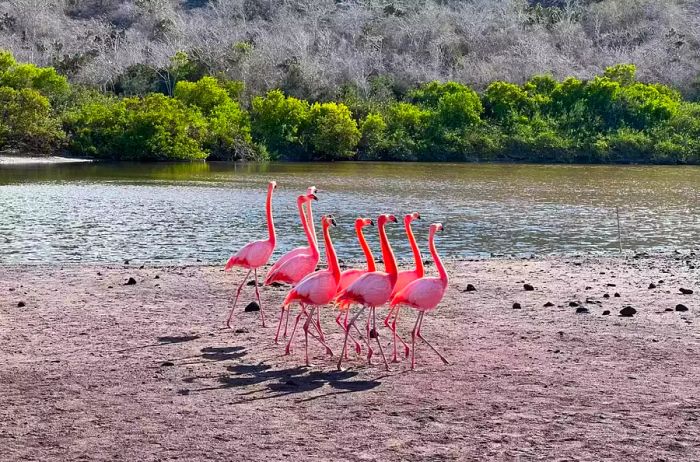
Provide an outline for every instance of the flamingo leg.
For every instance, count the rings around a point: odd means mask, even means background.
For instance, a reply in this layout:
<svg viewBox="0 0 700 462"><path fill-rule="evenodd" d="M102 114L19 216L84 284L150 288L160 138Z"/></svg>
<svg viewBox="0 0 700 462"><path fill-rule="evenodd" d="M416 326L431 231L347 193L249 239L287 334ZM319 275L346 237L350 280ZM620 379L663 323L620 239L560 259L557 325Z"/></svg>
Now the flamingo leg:
<svg viewBox="0 0 700 462"><path fill-rule="evenodd" d="M263 307L260 298L259 290L258 285L257 269L254 269L255 290L256 296L260 310L260 314L262 322L262 327L266 327L265 324L265 317Z"/></svg>
<svg viewBox="0 0 700 462"><path fill-rule="evenodd" d="M386 327L390 327L389 321L394 313L395 308L390 308L390 309L385 319L384 320L384 324Z"/></svg>
<svg viewBox="0 0 700 462"><path fill-rule="evenodd" d="M303 326L304 334L305 332L305 365L310 367L310 362L308 354L308 344L309 328L309 324L312 323L314 311L316 310L316 307L312 307L310 312L307 316L307 318Z"/></svg>
<svg viewBox="0 0 700 462"><path fill-rule="evenodd" d="M305 313L305 309L303 305L301 305L301 311L296 317L292 332L285 349L285 355L289 355L291 352L291 345L293 341L295 332L298 324L301 318Z"/></svg>
<svg viewBox="0 0 700 462"><path fill-rule="evenodd" d="M391 313L395 310L396 314L390 327L392 331L393 337L393 350L392 363L396 363L399 362L397 356L397 340L396 325L399 315L399 308L395 308L390 311L389 316L385 320L385 325L387 320L391 317Z"/></svg>
<svg viewBox="0 0 700 462"><path fill-rule="evenodd" d="M319 333L321 340L325 340L325 336L322 330L320 320L320 310L317 310L316 313L316 321L317 329Z"/></svg>
<svg viewBox="0 0 700 462"><path fill-rule="evenodd" d="M418 330L419 326L419 322L420 322L424 312L420 312L417 317L416 322L412 331L412 336L411 359L411 370L414 370L415 366L415 340Z"/></svg>
<svg viewBox="0 0 700 462"><path fill-rule="evenodd" d="M355 350L357 355L361 354L361 347L358 341L353 338L351 333L350 337L353 341L355 345ZM345 314L345 318L344 323L346 330L348 327L348 321L349 311L351 310L348 309ZM359 330L356 328L358 332L359 335Z"/></svg>
<svg viewBox="0 0 700 462"><path fill-rule="evenodd" d="M444 364L449 365L448 361L442 354L438 352L436 348L431 345L427 340L422 337L420 330L422 327L422 322L424 313L425 312L421 313L421 322L418 326L418 329L416 333L416 336L428 345L436 354L442 361Z"/></svg>
<svg viewBox="0 0 700 462"><path fill-rule="evenodd" d="M280 314L280 316L276 333L274 340L275 344L277 344L281 328L282 322L285 316L285 310L286 312L289 308L290 307L285 308L285 306L282 306ZM285 331L284 335L286 336L286 325L285 327ZM287 320L288 318L288 312L287 314Z"/></svg>
<svg viewBox="0 0 700 462"><path fill-rule="evenodd" d="M320 344L326 348L326 353L330 355L333 358L334 354L332 350L328 345L323 338L320 337L320 333L318 337L312 332L309 332L309 336L310 335L320 343ZM316 324L313 322L311 322L311 326L312 324L318 333L318 328Z"/></svg>
<svg viewBox="0 0 700 462"><path fill-rule="evenodd" d="M370 339L365 336L363 336L358 327L354 324L353 325L353 326L357 332L359 338L363 338L365 341L368 351L371 351L373 354L373 351L370 344ZM351 326L348 326L348 330L349 328ZM370 355L371 357L371 352Z"/></svg>
<svg viewBox="0 0 700 462"><path fill-rule="evenodd" d="M376 308L372 306L372 325L375 337L376 340L385 365L385 369L389 372L389 366L385 356L383 350L380 339L379 338L379 333L376 327Z"/></svg>
<svg viewBox="0 0 700 462"><path fill-rule="evenodd" d="M243 287L247 281L249 277L252 270L253 269L249 270L245 277L241 283L238 287L234 301L230 313L226 322L226 326L231 329L231 322L234 312L238 300Z"/></svg>
<svg viewBox="0 0 700 462"><path fill-rule="evenodd" d="M370 307L367 315L366 324L365 330L366 334L365 336L368 342L369 342L372 337L371 338L371 333L370 322L371 318L372 308ZM369 365L372 365L371 356L372 358L373 350L369 349L368 351L367 360Z"/></svg>
<svg viewBox="0 0 700 462"><path fill-rule="evenodd" d="M346 329L343 346L343 350L345 350L347 346L347 342L349 334L350 329L349 328L353 326L356 320L364 311L365 307L363 306L351 319L349 324L348 329ZM343 355L340 355L337 365L337 370L342 370L342 365Z"/></svg>
<svg viewBox="0 0 700 462"><path fill-rule="evenodd" d="M286 314L286 318L285 327L283 335L284 338L288 337L287 336L287 332L289 323L290 311L289 309Z"/></svg>

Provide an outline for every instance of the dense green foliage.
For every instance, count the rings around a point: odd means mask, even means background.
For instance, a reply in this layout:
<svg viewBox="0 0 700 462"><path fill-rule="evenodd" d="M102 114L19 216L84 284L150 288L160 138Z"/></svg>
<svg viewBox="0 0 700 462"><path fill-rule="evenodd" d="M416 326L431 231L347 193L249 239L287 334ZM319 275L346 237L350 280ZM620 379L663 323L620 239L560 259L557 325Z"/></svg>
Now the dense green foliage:
<svg viewBox="0 0 700 462"><path fill-rule="evenodd" d="M63 147L69 154L113 160L260 160L264 159L331 160L465 161L484 160L540 162L586 162L687 163L700 164L700 104L683 100L679 92L667 86L637 81L635 66L627 64L608 67L603 74L586 81L571 77L559 81L548 75L536 76L521 85L500 81L493 82L480 94L458 82L430 82L402 93L392 92L381 79L366 98L348 86L340 101L310 102L274 90L253 98L248 109L242 99L242 84L205 75L192 81L173 77L171 90L138 96L120 97L68 85L67 81L52 69L17 63L9 53L0 53L0 149L49 154ZM175 60L181 68L187 66L187 57L180 55Z"/></svg>

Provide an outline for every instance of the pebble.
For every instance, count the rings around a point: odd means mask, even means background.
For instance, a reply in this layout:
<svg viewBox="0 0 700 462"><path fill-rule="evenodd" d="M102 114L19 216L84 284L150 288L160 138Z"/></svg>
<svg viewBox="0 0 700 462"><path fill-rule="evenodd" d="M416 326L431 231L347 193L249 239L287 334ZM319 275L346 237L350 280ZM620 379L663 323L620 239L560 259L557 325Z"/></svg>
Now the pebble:
<svg viewBox="0 0 700 462"><path fill-rule="evenodd" d="M610 315L610 310L604 310L602 314L604 316Z"/></svg>
<svg viewBox="0 0 700 462"><path fill-rule="evenodd" d="M554 305L553 303L548 301L548 303L547 301L544 305L544 307L553 307Z"/></svg>
<svg viewBox="0 0 700 462"><path fill-rule="evenodd" d="M522 307L520 303L516 302L514 304L513 302L512 308L515 309L521 309Z"/></svg>
<svg viewBox="0 0 700 462"><path fill-rule="evenodd" d="M26 306L26 303L24 301L20 301L19 303L18 301L17 307L20 307L21 308Z"/></svg>
<svg viewBox="0 0 700 462"><path fill-rule="evenodd" d="M132 277L131 276L125 284L126 285L136 285L137 283L137 281Z"/></svg>
<svg viewBox="0 0 700 462"><path fill-rule="evenodd" d="M533 286L530 284L525 283L523 287L525 291L533 291L535 290Z"/></svg>
<svg viewBox="0 0 700 462"><path fill-rule="evenodd" d="M625 317L631 317L636 314L637 310L630 306L625 306L620 312L620 316Z"/></svg>
<svg viewBox="0 0 700 462"><path fill-rule="evenodd" d="M688 311L688 307L682 304L677 304L675 308L675 311L681 312L685 312Z"/></svg>
<svg viewBox="0 0 700 462"><path fill-rule="evenodd" d="M257 302L253 301L254 302L251 302L245 307L244 312L251 312L260 311L260 307Z"/></svg>
<svg viewBox="0 0 700 462"><path fill-rule="evenodd" d="M471 292L476 291L476 289L474 285L470 284L469 283L464 291L465 292Z"/></svg>
<svg viewBox="0 0 700 462"><path fill-rule="evenodd" d="M582 307L578 307L576 310L576 314L585 314L589 313L589 312L588 308Z"/></svg>
<svg viewBox="0 0 700 462"><path fill-rule="evenodd" d="M615 294L614 292L614 297L619 298L620 296L620 294L616 292Z"/></svg>
<svg viewBox="0 0 700 462"><path fill-rule="evenodd" d="M695 292L691 289L679 288L680 292L685 295L690 295L694 293Z"/></svg>
<svg viewBox="0 0 700 462"><path fill-rule="evenodd" d="M575 301L571 301L570 303L569 301L569 306L572 307L578 307L579 305L579 303Z"/></svg>
<svg viewBox="0 0 700 462"><path fill-rule="evenodd" d="M648 287L648 289L655 289L657 287L654 283L650 283Z"/></svg>
<svg viewBox="0 0 700 462"><path fill-rule="evenodd" d="M603 298L610 298L610 295L607 293L606 292L603 296Z"/></svg>

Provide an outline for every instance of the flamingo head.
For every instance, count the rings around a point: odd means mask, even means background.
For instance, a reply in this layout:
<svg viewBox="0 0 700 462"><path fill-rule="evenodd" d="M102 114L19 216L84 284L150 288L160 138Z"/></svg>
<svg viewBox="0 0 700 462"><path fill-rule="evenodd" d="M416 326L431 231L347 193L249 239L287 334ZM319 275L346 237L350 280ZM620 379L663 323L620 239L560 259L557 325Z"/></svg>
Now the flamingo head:
<svg viewBox="0 0 700 462"><path fill-rule="evenodd" d="M331 226L335 227L337 224L335 218L331 215L324 215L321 219L323 227L327 228Z"/></svg>
<svg viewBox="0 0 700 462"><path fill-rule="evenodd" d="M356 228L362 228L365 226L372 226L374 225L374 221L372 219L360 217L356 219L355 224Z"/></svg>
<svg viewBox="0 0 700 462"><path fill-rule="evenodd" d="M433 233L439 232L444 230L444 227L442 223L432 223L430 227L430 231Z"/></svg>
<svg viewBox="0 0 700 462"><path fill-rule="evenodd" d="M405 223L409 223L413 221L414 220L420 220L421 218L420 214L417 212L413 212L413 213L405 215L404 220Z"/></svg>
<svg viewBox="0 0 700 462"><path fill-rule="evenodd" d="M314 194L314 195L319 192L321 192L314 186L309 186L307 189L307 195L311 195Z"/></svg>
<svg viewBox="0 0 700 462"><path fill-rule="evenodd" d="M383 227L386 223L391 222L396 223L397 221L396 217L394 215L388 214L383 214L378 217L377 223L379 227Z"/></svg>
<svg viewBox="0 0 700 462"><path fill-rule="evenodd" d="M305 200L309 201L313 200L316 201L318 200L317 196L313 193L310 193L305 196Z"/></svg>
<svg viewBox="0 0 700 462"><path fill-rule="evenodd" d="M276 181L270 181L269 184L269 188L270 190L274 190L277 186L277 185Z"/></svg>

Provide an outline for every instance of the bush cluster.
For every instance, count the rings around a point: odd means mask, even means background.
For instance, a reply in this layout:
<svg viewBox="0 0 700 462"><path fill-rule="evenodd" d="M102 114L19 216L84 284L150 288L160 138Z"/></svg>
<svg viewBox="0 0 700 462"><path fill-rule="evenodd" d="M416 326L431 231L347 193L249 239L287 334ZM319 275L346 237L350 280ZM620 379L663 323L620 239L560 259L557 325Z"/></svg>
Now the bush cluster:
<svg viewBox="0 0 700 462"><path fill-rule="evenodd" d="M244 93L240 83L204 75L193 81L173 80L172 90L125 97L72 86L53 69L18 63L5 51L0 56L0 150L10 149L32 153L50 153L62 148L72 155L114 160L254 160L277 159L300 160L469 161L486 160L532 162L663 163L700 164L700 104L683 100L677 91L668 86L637 81L635 65L623 64L607 68L602 74L586 81L570 77L561 81L547 75L534 76L522 85L500 81L492 82L481 94L458 82L431 82L399 92L389 79L379 77L367 96L348 86L337 101L311 102L274 90L253 98L247 105L240 97Z"/></svg>

